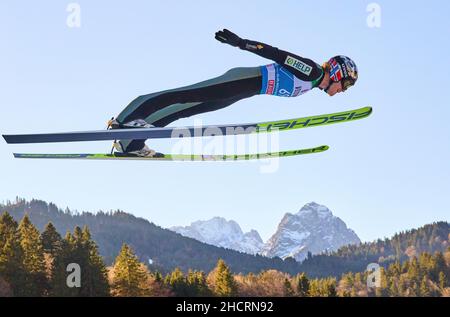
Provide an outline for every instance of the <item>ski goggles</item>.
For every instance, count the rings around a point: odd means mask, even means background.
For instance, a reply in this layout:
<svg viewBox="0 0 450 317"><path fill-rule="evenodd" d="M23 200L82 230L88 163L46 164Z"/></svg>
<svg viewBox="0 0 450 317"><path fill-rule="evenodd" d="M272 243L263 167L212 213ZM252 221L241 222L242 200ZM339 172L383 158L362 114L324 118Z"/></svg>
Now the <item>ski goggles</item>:
<svg viewBox="0 0 450 317"><path fill-rule="evenodd" d="M344 92L350 87L354 85L356 81L352 78L345 78L340 81L342 85L342 91Z"/></svg>

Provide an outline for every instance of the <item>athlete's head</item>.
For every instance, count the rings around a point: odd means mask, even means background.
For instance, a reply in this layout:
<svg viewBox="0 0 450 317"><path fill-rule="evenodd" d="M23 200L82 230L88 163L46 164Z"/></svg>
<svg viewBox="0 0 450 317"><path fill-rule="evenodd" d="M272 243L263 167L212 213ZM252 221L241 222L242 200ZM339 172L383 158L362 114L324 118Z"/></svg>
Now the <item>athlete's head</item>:
<svg viewBox="0 0 450 317"><path fill-rule="evenodd" d="M328 62L324 63L323 67L324 69L326 78L329 78L327 86L322 88L325 92L332 96L338 93L345 91L350 87L354 85L358 78L358 70L356 64L350 58L345 56L340 55L331 58Z"/></svg>

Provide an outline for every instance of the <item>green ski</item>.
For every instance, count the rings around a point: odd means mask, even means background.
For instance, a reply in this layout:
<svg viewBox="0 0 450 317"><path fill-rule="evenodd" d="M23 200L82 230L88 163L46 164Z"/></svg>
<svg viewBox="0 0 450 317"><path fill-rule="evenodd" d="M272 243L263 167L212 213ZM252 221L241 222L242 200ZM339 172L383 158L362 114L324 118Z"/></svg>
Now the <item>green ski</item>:
<svg viewBox="0 0 450 317"><path fill-rule="evenodd" d="M76 159L99 160L135 160L158 161L225 161L248 160L276 158L323 152L329 149L329 147L325 145L313 148L264 153L252 154L228 155L216 155L186 154L167 154L157 153L157 155L153 157L144 157L130 156L128 155L115 153L111 154L42 154L20 153L14 153L14 158L49 159Z"/></svg>

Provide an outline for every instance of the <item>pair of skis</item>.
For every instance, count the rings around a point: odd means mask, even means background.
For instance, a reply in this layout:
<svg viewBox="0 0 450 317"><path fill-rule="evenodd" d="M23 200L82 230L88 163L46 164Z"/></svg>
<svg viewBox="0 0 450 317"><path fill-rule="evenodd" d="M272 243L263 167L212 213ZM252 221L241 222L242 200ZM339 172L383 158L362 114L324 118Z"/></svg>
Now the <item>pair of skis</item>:
<svg viewBox="0 0 450 317"><path fill-rule="evenodd" d="M363 108L335 113L268 122L241 124L215 125L211 126L179 128L179 127L145 128L86 131L37 134L26 134L2 135L8 144L63 142L114 140L123 139L145 139L191 137L221 135L236 135L256 133L269 133L275 131L287 131L310 127L327 125L352 121L368 117L372 112L372 107ZM143 157L131 156L119 153L107 154L46 154L14 153L14 157L19 158L64 159L126 159L149 160L205 161L248 160L291 156L315 153L326 151L329 147L324 145L314 148L254 154L234 155L205 155L159 154L153 157Z"/></svg>

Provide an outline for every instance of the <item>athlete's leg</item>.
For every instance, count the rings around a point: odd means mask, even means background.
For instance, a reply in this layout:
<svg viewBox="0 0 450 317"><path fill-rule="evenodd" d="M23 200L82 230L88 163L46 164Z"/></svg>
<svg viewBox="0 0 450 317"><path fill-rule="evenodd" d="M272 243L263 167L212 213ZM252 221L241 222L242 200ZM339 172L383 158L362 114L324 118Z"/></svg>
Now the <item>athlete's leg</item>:
<svg viewBox="0 0 450 317"><path fill-rule="evenodd" d="M172 113L164 117L160 118L152 123L156 127L162 127L167 125L176 120L183 118L189 117L194 115L217 110L224 108L243 98L237 99L229 99L218 101L212 101L208 102L198 103L194 106L185 109L177 112ZM120 141L123 148L126 148L127 151L135 151L141 149L145 144L145 140L141 140L130 140Z"/></svg>
<svg viewBox="0 0 450 317"><path fill-rule="evenodd" d="M236 68L232 69L223 75L219 77L193 85L151 94L139 97L134 100L120 113L117 119L120 123L124 123L137 119L144 119L145 121L158 127L164 126L178 119L201 113L217 110L228 106L237 101L260 93L261 85L261 76L259 67L253 67L251 68ZM132 151L144 145L145 140L120 140L122 148L128 151Z"/></svg>

